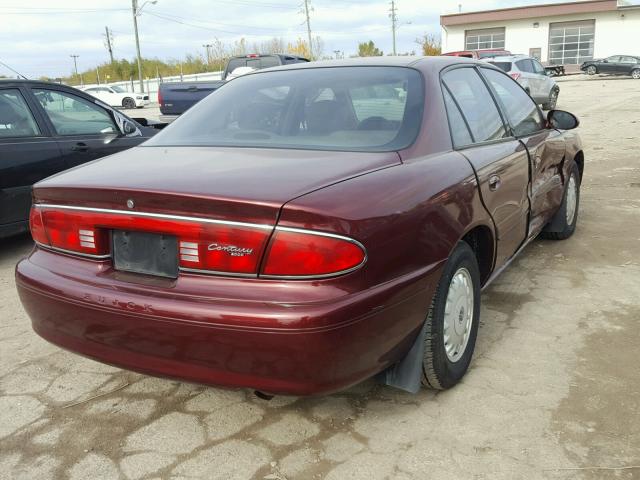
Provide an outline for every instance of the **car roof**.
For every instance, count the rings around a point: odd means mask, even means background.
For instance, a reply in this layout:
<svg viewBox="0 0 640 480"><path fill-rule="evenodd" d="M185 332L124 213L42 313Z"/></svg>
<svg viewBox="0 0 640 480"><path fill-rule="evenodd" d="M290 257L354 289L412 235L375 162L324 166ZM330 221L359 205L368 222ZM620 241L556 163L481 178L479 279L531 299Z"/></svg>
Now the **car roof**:
<svg viewBox="0 0 640 480"><path fill-rule="evenodd" d="M523 59L531 59L532 57L522 54L517 54L515 55L507 55L491 57L483 60L490 62L491 61L515 61Z"/></svg>
<svg viewBox="0 0 640 480"><path fill-rule="evenodd" d="M486 63L478 60L469 58L452 56L379 56L375 57L362 57L316 61L307 63L301 63L291 64L259 70L251 73L249 75L259 74L274 71L322 68L347 67L382 66L409 67L424 71L429 70L440 70L451 65L467 63L471 64L486 65Z"/></svg>

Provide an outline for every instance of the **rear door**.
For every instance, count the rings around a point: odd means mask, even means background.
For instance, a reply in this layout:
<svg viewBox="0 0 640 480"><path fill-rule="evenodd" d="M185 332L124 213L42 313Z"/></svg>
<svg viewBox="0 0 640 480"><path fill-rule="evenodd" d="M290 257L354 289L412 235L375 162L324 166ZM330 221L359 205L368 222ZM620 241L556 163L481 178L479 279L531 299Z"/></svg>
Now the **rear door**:
<svg viewBox="0 0 640 480"><path fill-rule="evenodd" d="M26 229L31 203L31 188L34 183L66 168L58 146L47 126L26 96L29 92L17 86L0 87L0 235L17 233Z"/></svg>
<svg viewBox="0 0 640 480"><path fill-rule="evenodd" d="M619 64L618 73L628 75L630 74L632 69L640 67L638 66L637 61L634 57L626 56L622 56Z"/></svg>
<svg viewBox="0 0 640 480"><path fill-rule="evenodd" d="M561 168L566 149L564 138L561 133L556 130L546 128L546 123L540 111L518 84L505 75L492 69L482 68L481 71L489 83L508 122L513 135L522 142L529 154L529 162L531 170L531 180L528 193L531 206L531 212L529 230L531 236L537 234L548 221L560 205L564 193L561 172Z"/></svg>
<svg viewBox="0 0 640 480"><path fill-rule="evenodd" d="M510 135L492 94L475 67L459 66L445 72L442 76L449 117L459 116L469 132L460 127L452 130L455 146L470 162L476 173L483 202L493 219L496 228L498 244L496 258L496 268L500 267L516 252L527 236L529 205L528 191L529 187L529 162L526 149L522 143Z"/></svg>
<svg viewBox="0 0 640 480"><path fill-rule="evenodd" d="M71 92L46 88L31 88L43 115L46 119L49 127L52 131L62 153L64 160L68 168L132 147L144 141L143 136L128 137L121 134L109 110Z"/></svg>

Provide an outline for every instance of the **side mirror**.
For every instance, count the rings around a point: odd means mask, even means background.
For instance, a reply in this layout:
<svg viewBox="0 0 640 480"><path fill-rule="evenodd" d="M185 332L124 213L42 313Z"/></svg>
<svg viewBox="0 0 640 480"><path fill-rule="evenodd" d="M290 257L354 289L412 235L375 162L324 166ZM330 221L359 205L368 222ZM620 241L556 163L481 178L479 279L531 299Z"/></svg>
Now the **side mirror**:
<svg viewBox="0 0 640 480"><path fill-rule="evenodd" d="M568 112L561 110L550 110L547 115L547 122L550 127L555 129L564 130L576 129L579 125L579 119L574 115Z"/></svg>
<svg viewBox="0 0 640 480"><path fill-rule="evenodd" d="M128 136L133 134L137 132L137 127L131 121L127 120L126 119L123 123L122 130L123 128L123 133Z"/></svg>

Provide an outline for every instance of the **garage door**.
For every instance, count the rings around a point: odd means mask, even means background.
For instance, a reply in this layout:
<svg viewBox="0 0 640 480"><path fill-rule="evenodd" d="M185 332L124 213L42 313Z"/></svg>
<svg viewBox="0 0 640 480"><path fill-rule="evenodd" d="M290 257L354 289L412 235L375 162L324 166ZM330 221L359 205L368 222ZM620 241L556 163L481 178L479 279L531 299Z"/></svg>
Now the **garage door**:
<svg viewBox="0 0 640 480"><path fill-rule="evenodd" d="M593 59L595 24L595 20L584 20L584 21L553 23L550 24L549 33L549 63L563 65L580 64L585 61Z"/></svg>

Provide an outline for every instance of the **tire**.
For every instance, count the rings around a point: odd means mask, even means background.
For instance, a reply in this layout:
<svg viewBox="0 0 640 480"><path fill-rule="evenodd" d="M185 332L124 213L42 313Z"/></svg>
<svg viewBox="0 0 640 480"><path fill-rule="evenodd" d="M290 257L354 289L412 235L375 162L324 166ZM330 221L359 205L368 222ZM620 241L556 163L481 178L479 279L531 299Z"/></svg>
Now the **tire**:
<svg viewBox="0 0 640 480"><path fill-rule="evenodd" d="M636 69L638 68L631 70L631 77L635 79L640 79L640 69Z"/></svg>
<svg viewBox="0 0 640 480"><path fill-rule="evenodd" d="M474 351L479 322L480 308L480 273L474 252L467 243L461 241L457 245L447 261L427 315L422 385L426 387L441 390L451 388L460 381L467 371ZM448 330L450 339L445 340L445 334Z"/></svg>
<svg viewBox="0 0 640 480"><path fill-rule="evenodd" d="M128 109L132 109L136 108L136 104L134 99L130 97L126 97L122 100L122 104L123 108Z"/></svg>
<svg viewBox="0 0 640 480"><path fill-rule="evenodd" d="M541 234L542 238L554 240L563 240L572 236L576 228L578 218L580 194L580 182L581 184L580 173L577 164L572 161L572 165L570 169L570 175L566 185L562 203L558 210L545 229ZM546 230L550 228L554 231Z"/></svg>
<svg viewBox="0 0 640 480"><path fill-rule="evenodd" d="M593 65L591 65L587 67L586 72L589 75L594 75L598 73L597 70L597 68Z"/></svg>
<svg viewBox="0 0 640 480"><path fill-rule="evenodd" d="M554 88L550 91L549 96L548 102L542 104L543 111L544 110L552 110L556 108L558 96L559 94L559 90L556 86L556 88Z"/></svg>

